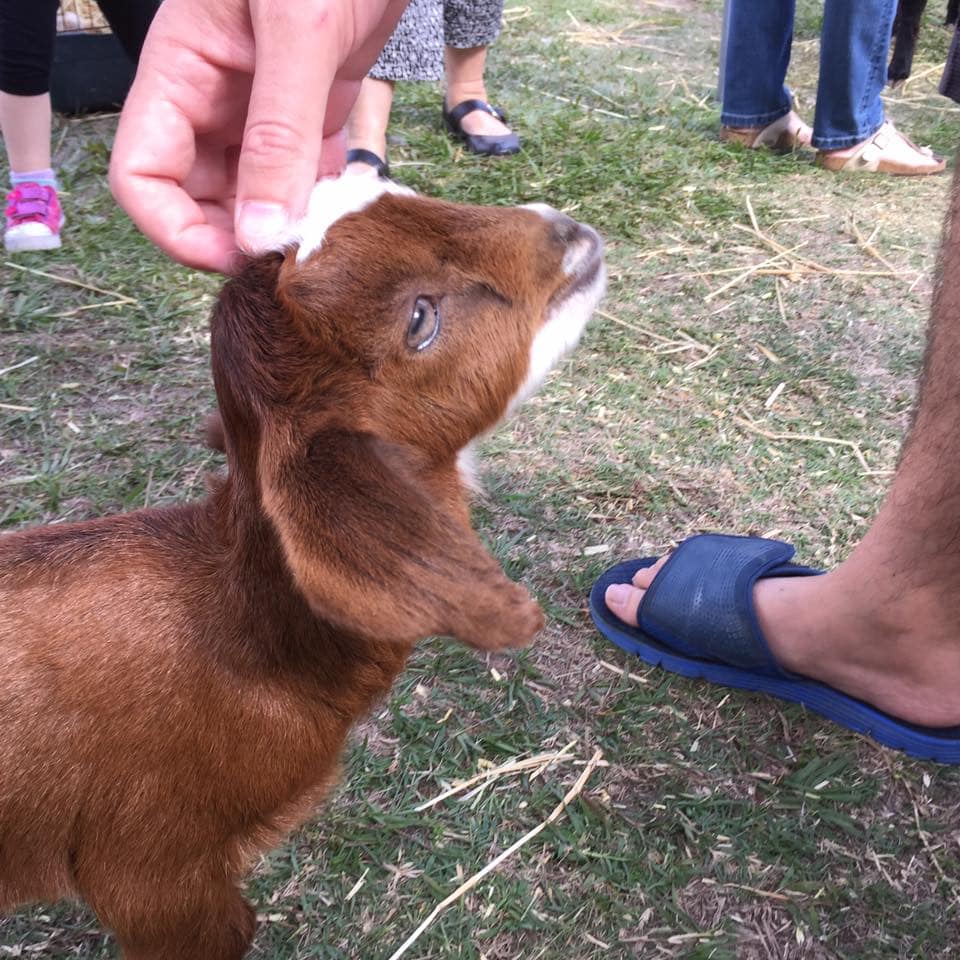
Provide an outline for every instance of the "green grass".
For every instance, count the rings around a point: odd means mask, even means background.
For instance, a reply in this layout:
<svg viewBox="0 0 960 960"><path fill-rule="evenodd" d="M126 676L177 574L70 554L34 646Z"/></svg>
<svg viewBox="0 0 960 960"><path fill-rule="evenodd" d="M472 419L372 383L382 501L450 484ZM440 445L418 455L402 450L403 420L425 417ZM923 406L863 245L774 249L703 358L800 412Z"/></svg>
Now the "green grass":
<svg viewBox="0 0 960 960"><path fill-rule="evenodd" d="M960 773L886 751L791 706L647 671L604 644L589 624L584 599L595 576L617 557L657 552L701 528L777 534L798 543L805 562L833 566L863 534L884 490L912 404L947 181L856 178L824 174L805 157L775 157L720 145L714 91L720 2L540 1L514 10L490 60L489 85L524 137L523 154L491 164L450 145L439 124L439 89L427 84L400 87L392 125L391 163L398 178L428 194L475 203L549 202L600 228L609 243L610 293L580 348L521 413L485 443L485 496L475 509L476 526L509 573L529 586L548 611L548 626L535 647L515 657L478 657L445 640L426 642L382 709L358 730L344 759L342 783L317 817L260 862L248 888L262 918L254 957L386 958L448 892L549 815L596 748L605 759L564 815L436 921L407 956L422 958L952 958L958 951ZM5 530L201 496L204 473L220 463L199 441L201 420L213 405L205 321L218 281L170 264L116 210L104 182L114 120L58 121L54 136L70 220L61 253L18 257L16 264L112 291L135 302L99 307L118 297L0 266L0 370L30 360L0 378L0 524ZM960 114L934 92L947 38L930 9L910 84L887 99L889 113L915 139L948 153L960 135ZM0 956L111 957L113 944L84 910L47 904L0 921ZM573 759L533 776L502 777L481 793L416 813L415 806L488 765L569 745ZM819 4L803 0L790 79L808 116L815 91ZM763 235L830 269L819 274L747 275L724 292L719 287L773 253L749 231L748 197ZM771 434L810 434L857 443L870 472L847 445L767 439L747 424ZM866 275L886 269L857 236L895 267L896 277ZM634 671L633 679L601 666L602 659Z"/></svg>

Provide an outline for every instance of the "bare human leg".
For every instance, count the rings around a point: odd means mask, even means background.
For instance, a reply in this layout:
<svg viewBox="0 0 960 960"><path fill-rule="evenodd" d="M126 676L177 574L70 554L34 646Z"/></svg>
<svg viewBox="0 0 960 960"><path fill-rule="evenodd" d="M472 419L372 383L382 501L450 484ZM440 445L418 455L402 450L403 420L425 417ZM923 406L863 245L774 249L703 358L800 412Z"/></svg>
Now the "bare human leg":
<svg viewBox="0 0 960 960"><path fill-rule="evenodd" d="M892 485L868 533L843 564L823 576L759 580L753 593L757 615L771 652L784 668L823 682L908 722L933 727L960 726L960 432L956 428L960 407L960 176L954 180L943 238L915 416ZM638 605L660 566L639 571L632 584L609 587L605 598L611 611L627 623L636 626Z"/></svg>
<svg viewBox="0 0 960 960"><path fill-rule="evenodd" d="M49 93L32 96L21 96L0 92L0 126L7 154L10 169L17 172L47 170L51 165L51 133L52 111Z"/></svg>
<svg viewBox="0 0 960 960"><path fill-rule="evenodd" d="M488 101L484 78L487 53L487 47L459 48L449 46L445 47L446 105L448 110L465 101L473 99ZM483 136L501 136L510 133L509 128L498 119L490 114L477 110L465 115L460 125L467 134Z"/></svg>
<svg viewBox="0 0 960 960"><path fill-rule="evenodd" d="M360 92L348 121L348 150L367 150L384 162L388 159L386 138L394 92L394 82L366 77L362 82ZM365 162L355 161L347 164L347 172L351 174L376 175L377 169Z"/></svg>

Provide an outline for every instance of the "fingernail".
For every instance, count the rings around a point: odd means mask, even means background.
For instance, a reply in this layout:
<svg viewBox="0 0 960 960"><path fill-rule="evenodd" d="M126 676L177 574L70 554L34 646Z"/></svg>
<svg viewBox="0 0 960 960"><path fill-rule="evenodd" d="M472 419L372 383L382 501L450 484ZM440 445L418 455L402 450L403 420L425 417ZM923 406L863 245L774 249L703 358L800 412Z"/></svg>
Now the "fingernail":
<svg viewBox="0 0 960 960"><path fill-rule="evenodd" d="M254 253L279 248L288 240L290 222L286 210L281 204L256 201L246 201L241 205L237 228L237 243L244 249Z"/></svg>
<svg viewBox="0 0 960 960"><path fill-rule="evenodd" d="M606 601L609 606L614 606L621 607L626 604L629 599L634 588L627 584L613 584L607 588L605 596Z"/></svg>

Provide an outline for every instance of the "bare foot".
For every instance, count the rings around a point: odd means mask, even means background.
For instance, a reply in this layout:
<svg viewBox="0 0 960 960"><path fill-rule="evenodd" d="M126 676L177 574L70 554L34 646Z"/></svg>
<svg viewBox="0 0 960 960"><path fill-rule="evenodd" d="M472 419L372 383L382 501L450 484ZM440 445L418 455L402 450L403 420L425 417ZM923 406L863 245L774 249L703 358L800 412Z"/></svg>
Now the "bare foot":
<svg viewBox="0 0 960 960"><path fill-rule="evenodd" d="M943 581L924 581L888 565L879 565L874 552L862 544L844 564L823 576L760 579L754 589L754 603L760 625L773 656L785 669L820 681L908 722L933 727L960 726L960 596ZM630 626L637 626L637 612L644 593L664 564L666 556L654 566L638 571L631 585L609 586L605 599L610 610Z"/></svg>
<svg viewBox="0 0 960 960"><path fill-rule="evenodd" d="M344 170L344 175L359 176L367 176L377 178L379 175L378 169L370 164L358 161L347 164Z"/></svg>
<svg viewBox="0 0 960 960"><path fill-rule="evenodd" d="M379 177L386 167L386 142L385 137L372 137L365 140L351 138L348 144L347 156L348 162L343 173L351 175ZM360 156L355 159L350 157L358 152Z"/></svg>

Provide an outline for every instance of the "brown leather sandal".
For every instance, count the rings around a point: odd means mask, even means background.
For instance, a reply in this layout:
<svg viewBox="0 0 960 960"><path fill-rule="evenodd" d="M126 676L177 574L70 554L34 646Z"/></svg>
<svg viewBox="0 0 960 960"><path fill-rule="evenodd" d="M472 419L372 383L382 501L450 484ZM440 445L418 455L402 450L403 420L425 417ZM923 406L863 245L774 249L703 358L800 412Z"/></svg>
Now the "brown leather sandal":
<svg viewBox="0 0 960 960"><path fill-rule="evenodd" d="M840 151L818 151L815 162L825 169L837 172L874 172L897 176L920 176L938 174L945 171L946 161L932 153L929 147L919 147L901 132L888 119L871 138L858 145L854 152ZM891 148L899 140L912 150L912 162L904 162L891 155Z"/></svg>
<svg viewBox="0 0 960 960"><path fill-rule="evenodd" d="M749 127L743 128L728 126L721 126L719 137L722 142L738 142L751 149L767 148L776 152L785 153L811 146L812 129L792 110L766 127Z"/></svg>

